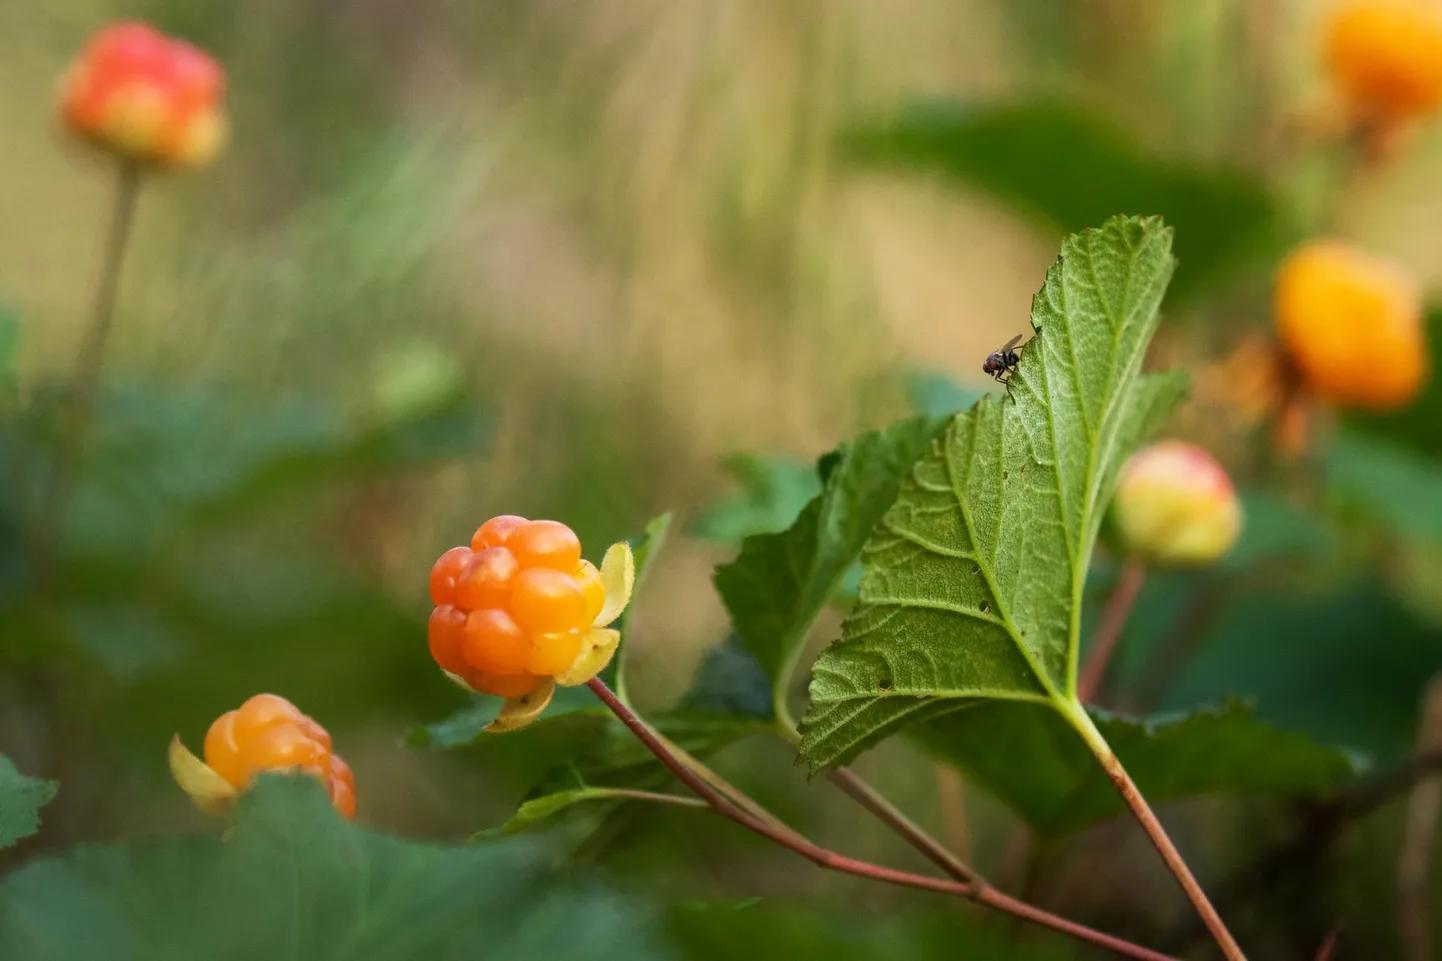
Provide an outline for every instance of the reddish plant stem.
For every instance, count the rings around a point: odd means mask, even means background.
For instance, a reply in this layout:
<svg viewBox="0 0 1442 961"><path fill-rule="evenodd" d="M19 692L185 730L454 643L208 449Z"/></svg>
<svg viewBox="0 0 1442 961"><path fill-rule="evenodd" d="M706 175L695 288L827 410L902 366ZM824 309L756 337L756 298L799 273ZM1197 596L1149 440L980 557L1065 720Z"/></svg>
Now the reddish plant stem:
<svg viewBox="0 0 1442 961"><path fill-rule="evenodd" d="M1125 625L1146 578L1146 569L1139 561L1129 560L1123 566L1118 580L1107 602L1102 619L1084 663L1076 691L1076 699L1084 704L1092 702L1104 678L1110 661L1119 641Z"/></svg>
<svg viewBox="0 0 1442 961"><path fill-rule="evenodd" d="M1244 954L1139 790L1082 707L1077 703L1073 724L1113 783L1185 893L1228 961L1246 961Z"/></svg>
<svg viewBox="0 0 1442 961"><path fill-rule="evenodd" d="M978 886L987 884L981 876L908 817L852 770L843 767L830 772L829 779L855 801L892 829L912 846L948 874L957 879Z"/></svg>
<svg viewBox="0 0 1442 961"><path fill-rule="evenodd" d="M1171 957L1086 927L1012 898L985 884L925 877L850 858L824 848L788 830L784 831L738 807L672 754L657 734L619 699L598 677L588 682L588 687L665 767L718 813L759 835L808 859L819 867L887 883L941 893L979 902L1127 957L1147 961L1178 961ZM925 833L916 827L916 834L923 837ZM888 803L883 810L896 811Z"/></svg>

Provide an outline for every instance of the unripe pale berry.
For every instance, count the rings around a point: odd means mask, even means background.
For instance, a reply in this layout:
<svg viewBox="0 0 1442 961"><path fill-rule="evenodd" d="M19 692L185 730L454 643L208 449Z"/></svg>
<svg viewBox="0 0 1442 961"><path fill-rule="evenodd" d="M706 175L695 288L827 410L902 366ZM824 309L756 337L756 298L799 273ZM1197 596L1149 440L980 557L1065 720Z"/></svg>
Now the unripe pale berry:
<svg viewBox="0 0 1442 961"><path fill-rule="evenodd" d="M1240 534L1243 514L1232 484L1225 471L1208 452L1192 444L1171 440L1155 444L1133 455L1122 470L1113 507L1114 518L1124 544L1132 554L1162 565L1199 565L1215 561L1231 549Z"/></svg>
<svg viewBox="0 0 1442 961"><path fill-rule="evenodd" d="M1279 338L1310 392L1321 399L1340 406L1382 411L1403 407L1417 397L1428 376L1428 357L1420 294L1411 279L1398 268L1347 244L1320 240L1296 249L1284 261L1277 276L1275 309Z"/></svg>
<svg viewBox="0 0 1442 961"><path fill-rule="evenodd" d="M1332 7L1325 25L1325 60L1329 75L1357 112L1373 120L1397 120L1432 112L1442 101L1442 5L1435 0L1342 0Z"/></svg>
<svg viewBox="0 0 1442 961"><path fill-rule="evenodd" d="M145 23L129 22L108 26L95 34L61 80L60 113L71 131L130 160L175 167L193 167L207 164L217 155L226 140L227 120L223 102L224 72L209 55L185 42L167 37Z"/></svg>

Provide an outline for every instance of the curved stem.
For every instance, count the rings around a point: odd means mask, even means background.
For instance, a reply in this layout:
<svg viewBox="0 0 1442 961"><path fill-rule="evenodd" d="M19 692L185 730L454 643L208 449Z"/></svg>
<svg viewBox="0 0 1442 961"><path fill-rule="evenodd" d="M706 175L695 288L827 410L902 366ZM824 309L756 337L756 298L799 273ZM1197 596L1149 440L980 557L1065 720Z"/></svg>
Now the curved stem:
<svg viewBox="0 0 1442 961"><path fill-rule="evenodd" d="M1116 648L1128 618L1145 581L1146 573L1145 565L1131 559L1125 563L1104 609L1103 616L1083 665L1076 693L1076 699L1084 704L1092 702L1104 678L1111 658Z"/></svg>
<svg viewBox="0 0 1442 961"><path fill-rule="evenodd" d="M1062 708L1063 714L1081 736L1115 786L1189 899L1228 961L1246 961L1244 954L1144 798L1082 706L1075 702Z"/></svg>
<svg viewBox="0 0 1442 961"><path fill-rule="evenodd" d="M1177 961L1171 957L1094 930L1018 901L988 886L964 881L933 878L893 869L848 857L821 847L789 829L782 829L738 806L669 750L662 738L628 707L597 677L586 684L592 691L665 767L718 813L759 835L810 860L819 867L887 883L946 894L979 902L1114 952L1122 956L1147 961Z"/></svg>
<svg viewBox="0 0 1442 961"><path fill-rule="evenodd" d="M133 162L122 162L119 167L111 218L89 325L70 380L73 396L68 416L62 420L59 446L38 516L34 547L37 581L47 581L60 522L73 480L77 460L96 408L107 345L115 314L122 268L132 226L141 180L141 168Z"/></svg>

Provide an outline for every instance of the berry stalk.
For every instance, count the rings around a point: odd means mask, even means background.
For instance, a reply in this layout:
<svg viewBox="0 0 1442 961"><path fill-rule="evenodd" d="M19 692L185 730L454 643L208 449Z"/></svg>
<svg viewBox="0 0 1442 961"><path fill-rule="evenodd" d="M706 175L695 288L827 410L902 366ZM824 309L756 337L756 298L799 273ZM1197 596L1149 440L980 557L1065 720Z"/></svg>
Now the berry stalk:
<svg viewBox="0 0 1442 961"><path fill-rule="evenodd" d="M120 280L141 184L141 169L137 163L127 160L119 162L115 198L90 323L71 378L72 406L62 421L60 444L40 509L35 544L35 563L38 581L47 580L60 522L84 439L97 405L106 350L116 310Z"/></svg>
<svg viewBox="0 0 1442 961"><path fill-rule="evenodd" d="M657 733L628 707L597 677L586 683L592 691L665 767L718 813L759 835L808 859L819 867L887 883L947 894L975 901L1127 957L1147 961L1178 961L1171 957L1086 927L1012 898L983 883L932 878L897 870L847 857L819 846L787 829L783 830L735 805L672 753Z"/></svg>

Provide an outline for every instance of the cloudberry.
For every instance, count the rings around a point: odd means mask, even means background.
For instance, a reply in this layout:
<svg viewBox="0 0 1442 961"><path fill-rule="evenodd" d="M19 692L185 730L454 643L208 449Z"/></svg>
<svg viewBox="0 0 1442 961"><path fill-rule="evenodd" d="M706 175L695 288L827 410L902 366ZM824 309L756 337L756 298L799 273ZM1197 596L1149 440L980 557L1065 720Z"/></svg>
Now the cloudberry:
<svg viewBox="0 0 1442 961"><path fill-rule="evenodd" d="M1428 358L1420 294L1411 279L1398 268L1351 246L1331 241L1317 241L1293 251L1282 264L1276 282L1276 316L1280 339L1311 393L1321 399L1341 406L1386 411L1404 406L1418 395L1428 375Z"/></svg>
<svg viewBox="0 0 1442 961"><path fill-rule="evenodd" d="M462 675L468 666L463 654L463 647L467 617L465 612L454 606L447 604L433 608L428 625L428 639L431 655L438 665L453 674Z"/></svg>
<svg viewBox="0 0 1442 961"><path fill-rule="evenodd" d="M1395 120L1431 112L1442 102L1442 5L1435 0L1343 0L1334 6L1325 25L1325 60L1330 76L1360 114L1372 119Z"/></svg>
<svg viewBox="0 0 1442 961"><path fill-rule="evenodd" d="M455 547L443 553L432 568L429 585L429 594L433 604L442 605L452 603L455 598L457 582L473 557L471 549L464 547Z"/></svg>
<svg viewBox="0 0 1442 961"><path fill-rule="evenodd" d="M178 167L202 166L213 159L226 141L227 121L223 104L224 78L222 70L210 56L185 42L167 37L145 23L125 22L108 26L95 34L63 78L60 90L60 111L67 125L78 135L133 160Z"/></svg>
<svg viewBox="0 0 1442 961"><path fill-rule="evenodd" d="M246 701L240 708L222 714L210 727L203 744L204 763L186 750L177 737L171 747L171 769L177 781L202 809L215 813L223 811L257 774L266 771L298 770L324 783L336 809L348 819L356 815L354 775L348 765L332 752L331 736L324 728L285 699L273 694L259 694Z"/></svg>
<svg viewBox="0 0 1442 961"><path fill-rule="evenodd" d="M1188 443L1173 440L1159 442L1135 454L1123 467L1112 509L1124 545L1135 554L1160 564L1191 565L1210 563L1227 553L1238 539L1242 522L1242 509L1227 473L1206 450Z"/></svg>
<svg viewBox="0 0 1442 961"><path fill-rule="evenodd" d="M568 673L582 655L607 603L606 583L597 567L580 557L581 545L571 528L558 522L502 514L479 526L468 547L452 548L441 556L431 573L431 596L435 605L429 627L430 650L437 664L475 689L513 699L529 693L541 682Z"/></svg>

